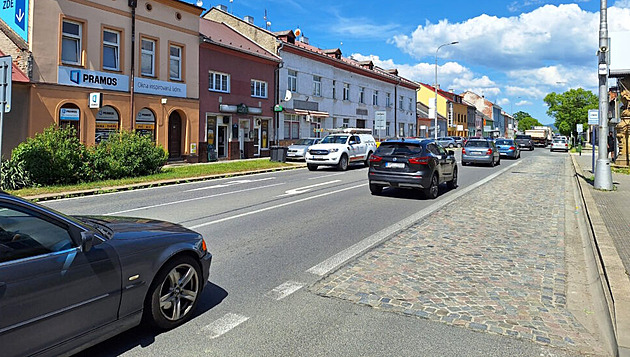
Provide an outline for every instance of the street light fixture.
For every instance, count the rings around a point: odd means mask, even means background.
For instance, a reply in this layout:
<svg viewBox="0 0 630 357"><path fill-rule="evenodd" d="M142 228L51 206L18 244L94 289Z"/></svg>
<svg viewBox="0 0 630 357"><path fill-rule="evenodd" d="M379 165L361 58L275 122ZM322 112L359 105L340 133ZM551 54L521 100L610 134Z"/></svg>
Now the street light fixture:
<svg viewBox="0 0 630 357"><path fill-rule="evenodd" d="M434 90L435 88L434 119L434 136L437 141L438 135L438 120L437 122L438 116L437 111L438 89L438 65L437 58L439 49L445 46L458 44L460 42L456 41L452 41L454 42L446 43L441 45L436 49L435 62L435 83Z"/></svg>

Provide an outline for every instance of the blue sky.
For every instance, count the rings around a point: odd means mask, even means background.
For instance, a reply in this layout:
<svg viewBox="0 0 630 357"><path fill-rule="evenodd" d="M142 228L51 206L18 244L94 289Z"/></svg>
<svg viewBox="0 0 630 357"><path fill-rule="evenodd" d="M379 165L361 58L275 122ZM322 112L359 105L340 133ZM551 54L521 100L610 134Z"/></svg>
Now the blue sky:
<svg viewBox="0 0 630 357"><path fill-rule="evenodd" d="M253 16L256 25L265 27L264 15L266 9L272 32L300 28L312 45L322 48L341 48L343 55L362 60L369 58L382 68L398 68L401 75L416 81L433 84L435 69L435 50L441 44L456 41L460 44L440 48L438 59L438 81L442 89L451 89L458 93L469 90L482 94L508 112L526 111L545 124L554 121L546 115L545 95L553 91L560 93L572 88L582 87L597 93L597 73L596 54L598 42L600 0L550 1L539 0L433 1L417 1L407 0L386 2L366 0L320 1L276 0L239 0L216 2L204 0L202 5L205 9L221 4L238 17ZM630 0L608 0L609 31L630 30Z"/></svg>

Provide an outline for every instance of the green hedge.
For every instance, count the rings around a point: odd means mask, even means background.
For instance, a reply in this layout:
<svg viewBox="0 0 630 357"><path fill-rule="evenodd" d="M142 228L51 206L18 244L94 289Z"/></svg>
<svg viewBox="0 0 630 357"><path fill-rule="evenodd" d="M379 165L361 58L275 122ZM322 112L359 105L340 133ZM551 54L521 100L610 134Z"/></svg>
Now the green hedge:
<svg viewBox="0 0 630 357"><path fill-rule="evenodd" d="M11 159L3 162L1 168L2 180L0 181L3 189L16 189L35 186L73 184L83 182L141 176L159 172L169 156L162 147L156 146L150 138L133 132L123 131L112 134L108 139L93 147L88 148L79 141L73 127L63 128L53 125L34 137L28 139L13 150Z"/></svg>

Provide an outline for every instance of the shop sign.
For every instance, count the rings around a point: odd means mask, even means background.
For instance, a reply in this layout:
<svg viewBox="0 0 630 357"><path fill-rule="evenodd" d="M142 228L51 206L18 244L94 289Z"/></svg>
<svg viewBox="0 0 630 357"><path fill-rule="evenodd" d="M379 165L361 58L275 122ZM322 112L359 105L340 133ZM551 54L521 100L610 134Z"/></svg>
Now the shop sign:
<svg viewBox="0 0 630 357"><path fill-rule="evenodd" d="M186 84L155 80L138 77L135 77L134 81L135 85L135 92L145 94L167 96L185 98L186 96Z"/></svg>
<svg viewBox="0 0 630 357"><path fill-rule="evenodd" d="M60 110L60 120L79 121L80 113L80 109L62 108Z"/></svg>
<svg viewBox="0 0 630 357"><path fill-rule="evenodd" d="M0 19L26 42L28 42L28 31L29 9L29 0L2 0L2 7L0 11Z"/></svg>
<svg viewBox="0 0 630 357"><path fill-rule="evenodd" d="M463 125L457 125L456 128L457 131L463 131L464 129Z"/></svg>
<svg viewBox="0 0 630 357"><path fill-rule="evenodd" d="M118 128L118 123L110 122L96 122L96 128L98 129L113 130L117 130Z"/></svg>
<svg viewBox="0 0 630 357"><path fill-rule="evenodd" d="M118 122L119 117L117 111L113 108L109 106L105 106L99 110L96 116L96 120L99 121L99 120L104 121L113 121Z"/></svg>
<svg viewBox="0 0 630 357"><path fill-rule="evenodd" d="M136 130L154 130L155 125L153 124L141 124L137 123L136 126Z"/></svg>
<svg viewBox="0 0 630 357"><path fill-rule="evenodd" d="M249 113L247 105L240 103L237 107L237 113L240 114L247 114Z"/></svg>
<svg viewBox="0 0 630 357"><path fill-rule="evenodd" d="M146 108L142 108L138 113L136 118L136 122L145 122L154 123L155 121L155 116L152 111Z"/></svg>
<svg viewBox="0 0 630 357"><path fill-rule="evenodd" d="M118 91L129 91L129 77L122 75L104 72L94 71L61 66L58 66L58 84L68 85L81 87L111 90Z"/></svg>

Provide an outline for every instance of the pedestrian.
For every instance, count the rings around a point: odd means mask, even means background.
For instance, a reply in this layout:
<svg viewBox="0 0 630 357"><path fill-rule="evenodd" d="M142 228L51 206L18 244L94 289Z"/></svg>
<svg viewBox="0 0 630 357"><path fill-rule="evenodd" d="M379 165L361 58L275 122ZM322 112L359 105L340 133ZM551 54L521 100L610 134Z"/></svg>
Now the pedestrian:
<svg viewBox="0 0 630 357"><path fill-rule="evenodd" d="M608 140L607 145L608 143L608 153L610 156L611 161L614 160L615 143L615 139L612 132L609 132Z"/></svg>

